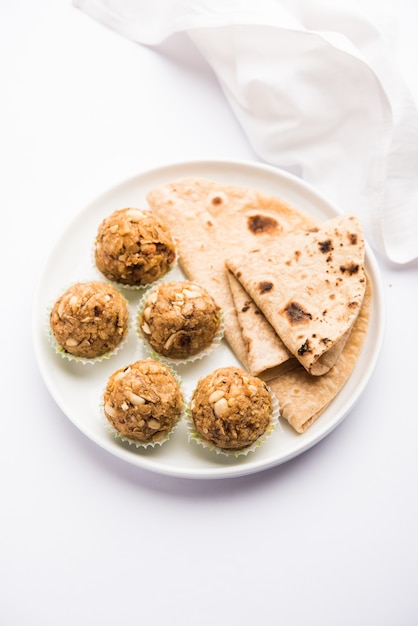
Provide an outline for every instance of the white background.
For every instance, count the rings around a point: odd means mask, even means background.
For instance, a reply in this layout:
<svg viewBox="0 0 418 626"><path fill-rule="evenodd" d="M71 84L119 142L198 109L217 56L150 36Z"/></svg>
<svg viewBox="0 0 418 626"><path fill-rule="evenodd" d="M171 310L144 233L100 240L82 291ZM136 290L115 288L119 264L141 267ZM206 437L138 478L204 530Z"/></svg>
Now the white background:
<svg viewBox="0 0 418 626"><path fill-rule="evenodd" d="M101 26L65 0L2 0L0 7L0 74L1 326L0 555L0 626L81 626L94 624L199 625L205 624L312 626L415 626L418 622L418 420L417 397L418 263L396 268L379 257L387 306L387 327L381 357L368 387L351 414L332 434L305 454L279 467L249 477L209 481L177 479L149 473L115 458L82 435L56 406L40 377L33 350L31 321L34 287L55 241L70 221L90 200L116 183L146 169L174 161L224 158L257 160L230 111L214 77L186 38L178 35L155 50L135 44ZM414 95L418 96L416 23L418 10L412 0L397 2L399 17L398 57Z"/></svg>

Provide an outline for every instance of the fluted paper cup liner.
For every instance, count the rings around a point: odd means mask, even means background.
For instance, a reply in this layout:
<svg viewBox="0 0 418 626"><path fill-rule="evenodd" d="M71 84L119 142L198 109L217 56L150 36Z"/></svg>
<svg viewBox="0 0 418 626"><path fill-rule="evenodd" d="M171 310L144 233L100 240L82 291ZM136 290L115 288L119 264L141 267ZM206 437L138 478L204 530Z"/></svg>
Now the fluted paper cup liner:
<svg viewBox="0 0 418 626"><path fill-rule="evenodd" d="M56 303L61 296L65 294L68 290L76 285L80 285L88 283L98 283L106 285L107 283L93 279L83 279L85 280L75 281L65 287L56 295L47 306L45 317L45 333L51 346L55 353L64 359L78 363L83 365L88 364L92 365L109 359L123 349L127 341L131 327L131 315L128 302L118 289L115 289L118 293L125 303L128 317L126 330L119 342L115 347L100 354L94 357L86 357L74 355L67 350L58 342L54 333L51 327L50 320L51 313Z"/></svg>
<svg viewBox="0 0 418 626"><path fill-rule="evenodd" d="M217 446L211 442L203 438L196 428L192 416L191 405L192 395L189 402L186 413L186 425L189 442L194 442L203 447L219 455L238 458L254 452L263 445L270 436L279 426L280 409L278 399L269 387L267 387L272 400L272 412L269 424L263 434L248 446L238 449L228 449Z"/></svg>
<svg viewBox="0 0 418 626"><path fill-rule="evenodd" d="M135 317L136 331L138 338L146 351L151 357L161 361L169 365L175 366L188 364L204 358L214 351L221 343L224 336L224 330L225 324L223 310L220 314L220 324L210 344L209 344L196 353L184 358L172 358L164 355L156 351L154 347L150 343L146 334L141 327L140 321L147 301L153 290L158 288L161 282L151 287L143 294L139 303Z"/></svg>
<svg viewBox="0 0 418 626"><path fill-rule="evenodd" d="M149 441L143 441L127 436L119 431L109 420L105 412L104 398L109 379L103 387L99 404L100 414L100 420L102 424L106 429L110 435L117 439L137 448L153 448L156 446L160 446L168 442L174 432L180 423L185 418L187 406L182 391L182 381L178 374L167 365L156 362L162 367L166 367L170 372L179 386L183 402L182 408L174 422L170 428L156 433ZM126 370L135 364L132 364L120 369L116 372ZM152 361L152 359L145 359L145 361Z"/></svg>

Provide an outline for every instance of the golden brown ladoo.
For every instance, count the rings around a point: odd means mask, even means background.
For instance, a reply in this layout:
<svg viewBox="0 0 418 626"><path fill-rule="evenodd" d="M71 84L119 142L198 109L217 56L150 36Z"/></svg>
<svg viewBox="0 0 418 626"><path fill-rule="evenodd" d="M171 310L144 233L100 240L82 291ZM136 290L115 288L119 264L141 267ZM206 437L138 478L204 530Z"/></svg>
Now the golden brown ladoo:
<svg viewBox="0 0 418 626"><path fill-rule="evenodd" d="M103 275L110 280L128 286L143 286L155 281L167 273L174 263L176 256L175 247L169 228L165 223L150 212L135 208L125 208L114 211L110 216L105 218L99 226L95 242L95 258L96 266Z"/></svg>
<svg viewBox="0 0 418 626"><path fill-rule="evenodd" d="M173 281L162 283L151 289L138 320L138 324L143 336L153 349L159 354L172 359L186 359L197 354L211 345L221 323L221 313L220 308L209 293L201 286L189 281Z"/></svg>
<svg viewBox="0 0 418 626"><path fill-rule="evenodd" d="M193 422L198 433L204 440L222 449L231 450L239 450L250 446L264 434L270 423L273 409L271 395L265 383L258 378L250 375L241 368L231 366L217 369L199 380L193 395L191 405L191 413Z"/></svg>
<svg viewBox="0 0 418 626"><path fill-rule="evenodd" d="M77 357L91 359L96 358L112 351L121 343L128 331L129 314L126 300L113 286L99 281L92 281L88 282L79 282L72 285L57 299L50 314L50 328L58 344L63 351Z"/></svg>
<svg viewBox="0 0 418 626"><path fill-rule="evenodd" d="M183 410L183 399L178 381L166 365L151 359L137 361L128 366L118 369L109 377L104 394L104 414L111 425L121 437L144 444L161 441L166 438L177 422Z"/></svg>

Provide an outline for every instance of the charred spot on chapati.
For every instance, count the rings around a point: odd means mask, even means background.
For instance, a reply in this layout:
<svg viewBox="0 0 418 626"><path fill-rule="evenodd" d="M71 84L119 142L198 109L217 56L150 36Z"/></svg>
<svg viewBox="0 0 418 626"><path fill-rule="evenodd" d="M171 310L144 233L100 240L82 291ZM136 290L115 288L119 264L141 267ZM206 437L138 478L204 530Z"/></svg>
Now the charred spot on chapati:
<svg viewBox="0 0 418 626"><path fill-rule="evenodd" d="M359 269L359 265L353 263L347 266L340 266L340 271L344 274L346 271L350 276L358 273Z"/></svg>
<svg viewBox="0 0 418 626"><path fill-rule="evenodd" d="M298 350L298 355L301 356L308 352L311 352L310 344L308 338L304 343Z"/></svg>
<svg viewBox="0 0 418 626"><path fill-rule="evenodd" d="M254 235L258 235L264 233L271 233L278 230L279 226L278 222L274 218L267 216L258 214L256 215L249 216L247 222L249 231Z"/></svg>
<svg viewBox="0 0 418 626"><path fill-rule="evenodd" d="M272 283L269 281L261 281L259 284L259 290L261 294L270 292L273 288L273 283Z"/></svg>
<svg viewBox="0 0 418 626"><path fill-rule="evenodd" d="M358 240L358 235L355 233L349 233L348 236L349 241L350 245L356 245Z"/></svg>
<svg viewBox="0 0 418 626"><path fill-rule="evenodd" d="M320 251L324 254L331 252L334 249L332 243L331 239L327 239L327 240L320 242L318 242L318 244Z"/></svg>
<svg viewBox="0 0 418 626"><path fill-rule="evenodd" d="M304 311L300 305L295 302L291 302L285 307L284 311L287 317L290 324L301 324L305 323L309 320L312 320L312 315L308 312Z"/></svg>

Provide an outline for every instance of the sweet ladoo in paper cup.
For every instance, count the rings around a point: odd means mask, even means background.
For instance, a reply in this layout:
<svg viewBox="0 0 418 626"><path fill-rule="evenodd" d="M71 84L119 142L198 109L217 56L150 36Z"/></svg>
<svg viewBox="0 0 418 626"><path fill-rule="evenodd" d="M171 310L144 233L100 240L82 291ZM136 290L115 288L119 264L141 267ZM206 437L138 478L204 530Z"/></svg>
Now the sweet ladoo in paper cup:
<svg viewBox="0 0 418 626"><path fill-rule="evenodd" d="M182 281L163 282L152 288L144 297L140 305L137 318L138 333L144 340L148 347L158 355L177 362L185 362L204 355L222 339L223 331L221 309L206 289L199 285L190 281Z"/></svg>
<svg viewBox="0 0 418 626"><path fill-rule="evenodd" d="M97 269L109 280L130 288L140 288L148 285L158 280L172 268L176 259L175 245L168 227L164 222L150 211L137 208L124 208L115 211L101 222L97 232L94 247L94 258Z"/></svg>
<svg viewBox="0 0 418 626"><path fill-rule="evenodd" d="M277 400L264 381L257 377L249 375L245 370L235 366L218 368L199 380L193 393L190 406L189 437L210 448L228 455L246 454L256 449L274 429L277 423L279 412Z"/></svg>
<svg viewBox="0 0 418 626"><path fill-rule="evenodd" d="M56 300L49 314L49 320L50 338L58 353L68 358L87 362L91 362L112 355L120 347L127 336L129 328L129 311L127 302L120 292L111 285L100 281L75 282L63 293Z"/></svg>
<svg viewBox="0 0 418 626"><path fill-rule="evenodd" d="M113 434L130 443L140 446L146 446L165 443L184 412L184 402L179 381L167 365L151 359L143 359L117 370L109 377L103 396L103 404L104 414Z"/></svg>

